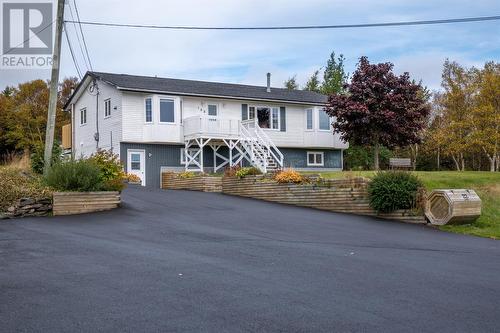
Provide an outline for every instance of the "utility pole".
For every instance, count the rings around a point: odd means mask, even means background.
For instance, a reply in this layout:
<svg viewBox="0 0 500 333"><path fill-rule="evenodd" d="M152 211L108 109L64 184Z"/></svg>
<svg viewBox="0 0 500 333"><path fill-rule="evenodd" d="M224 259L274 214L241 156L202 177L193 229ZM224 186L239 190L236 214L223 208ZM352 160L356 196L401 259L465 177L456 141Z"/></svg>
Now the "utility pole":
<svg viewBox="0 0 500 333"><path fill-rule="evenodd" d="M54 135L56 116L57 103L60 60L64 14L65 0L58 0L57 11L56 31L55 36L55 42L52 60L52 68L50 86L49 104L47 120L44 157L44 174L46 174L50 169L52 158L52 152L54 141Z"/></svg>

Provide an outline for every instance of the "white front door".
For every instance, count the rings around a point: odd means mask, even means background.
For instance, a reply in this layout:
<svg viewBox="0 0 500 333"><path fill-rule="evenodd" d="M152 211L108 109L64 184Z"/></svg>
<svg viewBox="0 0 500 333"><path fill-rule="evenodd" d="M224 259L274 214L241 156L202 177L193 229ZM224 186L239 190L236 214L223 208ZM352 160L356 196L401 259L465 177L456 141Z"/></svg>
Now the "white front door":
<svg viewBox="0 0 500 333"><path fill-rule="evenodd" d="M145 169L145 150L136 150L128 149L127 152L127 173L137 175L141 180L142 186L146 186Z"/></svg>

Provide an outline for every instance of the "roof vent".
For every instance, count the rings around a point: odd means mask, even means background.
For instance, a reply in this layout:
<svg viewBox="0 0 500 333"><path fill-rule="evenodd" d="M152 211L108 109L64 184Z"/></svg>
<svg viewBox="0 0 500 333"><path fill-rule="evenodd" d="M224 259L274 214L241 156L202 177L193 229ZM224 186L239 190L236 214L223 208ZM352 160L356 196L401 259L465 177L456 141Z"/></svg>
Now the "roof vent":
<svg viewBox="0 0 500 333"><path fill-rule="evenodd" d="M270 93L271 91L271 86L270 88L271 82L271 73L268 72L267 75L267 92Z"/></svg>

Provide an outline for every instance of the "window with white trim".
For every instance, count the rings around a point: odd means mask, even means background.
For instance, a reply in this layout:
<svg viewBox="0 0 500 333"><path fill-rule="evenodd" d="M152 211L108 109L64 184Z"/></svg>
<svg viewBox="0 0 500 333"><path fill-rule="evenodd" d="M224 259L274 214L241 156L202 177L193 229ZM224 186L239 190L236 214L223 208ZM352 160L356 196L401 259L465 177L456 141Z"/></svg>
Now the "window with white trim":
<svg viewBox="0 0 500 333"><path fill-rule="evenodd" d="M249 109L248 115L248 119L255 119L255 108L254 106L250 106Z"/></svg>
<svg viewBox="0 0 500 333"><path fill-rule="evenodd" d="M211 116L217 116L218 111L218 107L217 104L208 104L208 115Z"/></svg>
<svg viewBox="0 0 500 333"><path fill-rule="evenodd" d="M105 101L104 99L104 117L110 117L111 115L111 101L110 99L106 99Z"/></svg>
<svg viewBox="0 0 500 333"><path fill-rule="evenodd" d="M146 98L145 101L145 122L147 123L151 123L153 122L152 107L152 98Z"/></svg>
<svg viewBox="0 0 500 333"><path fill-rule="evenodd" d="M174 123L175 121L174 108L174 100L170 99L162 99L164 98L160 99L160 123Z"/></svg>
<svg viewBox="0 0 500 333"><path fill-rule="evenodd" d="M319 110L319 129L322 130L330 130L331 121L329 115L323 110Z"/></svg>
<svg viewBox="0 0 500 333"><path fill-rule="evenodd" d="M141 170L141 157L140 153L132 153L130 154L131 164L131 170Z"/></svg>
<svg viewBox="0 0 500 333"><path fill-rule="evenodd" d="M322 152L307 152L307 165L310 166L324 166L324 153Z"/></svg>
<svg viewBox="0 0 500 333"><path fill-rule="evenodd" d="M185 166L186 162L185 148L181 148L180 151L180 164ZM188 148L189 154L190 155L192 156L196 154L199 150L199 148ZM200 155L197 155L194 160L198 162L199 164L200 159Z"/></svg>
<svg viewBox="0 0 500 333"><path fill-rule="evenodd" d="M256 108L257 119L259 127L266 129L273 129L280 130L280 111L279 107L256 106L255 110Z"/></svg>
<svg viewBox="0 0 500 333"><path fill-rule="evenodd" d="M308 130L312 130L313 128L313 109L307 109L306 112L306 129Z"/></svg>
<svg viewBox="0 0 500 333"><path fill-rule="evenodd" d="M85 125L87 122L87 110L86 108L82 108L81 110L80 108L80 125Z"/></svg>

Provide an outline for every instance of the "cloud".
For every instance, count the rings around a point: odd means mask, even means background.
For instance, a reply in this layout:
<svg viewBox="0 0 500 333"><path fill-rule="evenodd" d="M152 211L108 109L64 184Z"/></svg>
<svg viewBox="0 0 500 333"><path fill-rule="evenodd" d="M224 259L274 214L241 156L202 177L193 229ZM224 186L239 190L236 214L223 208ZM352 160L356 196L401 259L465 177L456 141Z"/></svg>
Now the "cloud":
<svg viewBox="0 0 500 333"><path fill-rule="evenodd" d="M180 31L128 29L83 26L95 70L125 73L257 84L264 84L266 72L273 72L273 85L281 86L284 80L295 74L302 86L313 72L324 65L331 51L345 54L347 71L352 73L360 56L367 55L372 62L393 62L397 71L409 71L412 77L419 78L429 87L439 87L442 61L447 57L469 64L479 64L500 58L498 22L412 27L392 27L388 28L290 31ZM107 1L78 1L81 19L93 21L174 25L227 26L299 25L356 23L490 15L500 11L500 2L492 0L477 0L472 3L465 0L416 1L330 0L273 1L263 0L221 0L215 1L197 0L145 1L117 0ZM49 78L50 71L21 72L0 70L0 86L20 82L30 78ZM76 74L66 44L63 49L61 77ZM80 64L83 59L79 51L74 27L69 25L68 30Z"/></svg>

